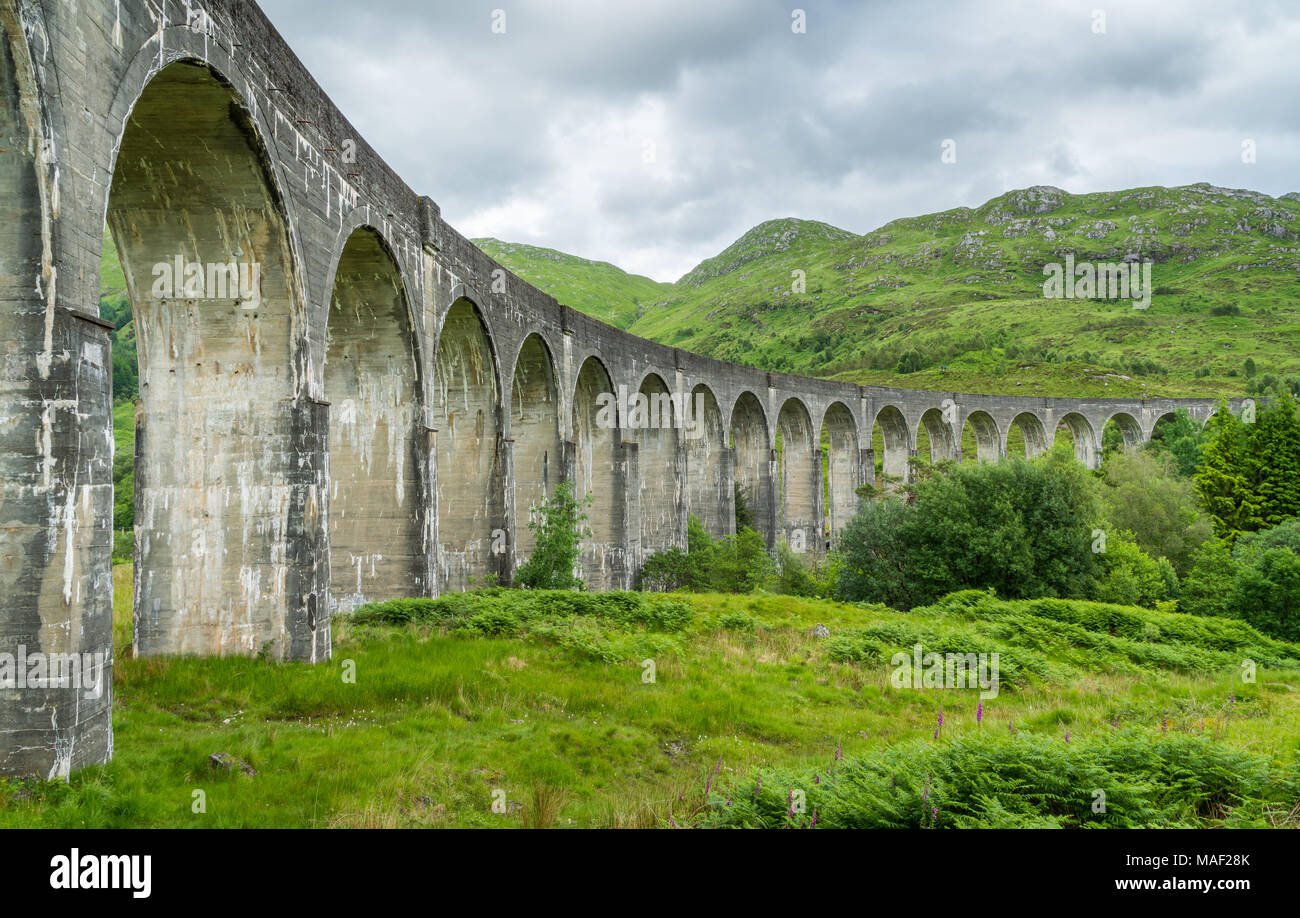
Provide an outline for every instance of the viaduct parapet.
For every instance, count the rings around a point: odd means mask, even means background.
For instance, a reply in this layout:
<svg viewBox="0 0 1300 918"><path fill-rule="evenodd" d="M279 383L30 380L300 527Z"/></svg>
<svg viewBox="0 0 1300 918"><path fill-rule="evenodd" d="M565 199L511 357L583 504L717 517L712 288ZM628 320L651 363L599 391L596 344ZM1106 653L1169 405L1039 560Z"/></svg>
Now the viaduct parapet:
<svg viewBox="0 0 1300 918"><path fill-rule="evenodd" d="M112 415L110 326L97 316L103 228L114 235L132 304L141 383L136 411L134 649L135 654L251 655L317 663L331 656L330 617L366 601L463 589L492 576L505 583L531 545L527 514L564 478L592 499L582 570L591 589L629 588L644 557L683 541L691 513L718 535L734 531L737 486L769 544L783 537L815 556L856 511L858 486L874 481L873 424L882 431L884 474L905 477L922 429L934 458L958 458L969 421L981 460L1003 456L1013 424L1036 454L1066 425L1080 461L1097 465L1104 426L1114 419L1130 445L1149 439L1157 421L1181 408L1203 422L1215 409L1215 400L1114 400L986 396L850 385L740 367L636 338L576 312L515 277L462 237L384 163L327 97L254 3L231 0L0 0L0 578L0 653L101 662L99 692L53 680L0 688L0 773L56 777L112 757ZM601 411L619 389L647 396L660 425Z"/></svg>

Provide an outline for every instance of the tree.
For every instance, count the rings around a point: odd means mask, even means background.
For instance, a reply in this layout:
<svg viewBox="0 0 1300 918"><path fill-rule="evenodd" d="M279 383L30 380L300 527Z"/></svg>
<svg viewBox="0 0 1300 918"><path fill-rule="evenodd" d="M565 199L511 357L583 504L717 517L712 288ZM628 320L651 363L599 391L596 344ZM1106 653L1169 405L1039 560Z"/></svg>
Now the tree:
<svg viewBox="0 0 1300 918"><path fill-rule="evenodd" d="M1208 426L1212 437L1205 448L1195 479L1196 490L1213 521L1216 535L1230 541L1240 532L1256 529L1261 521L1250 479L1249 440L1245 425L1227 410L1226 404L1221 401L1219 410L1211 419Z"/></svg>
<svg viewBox="0 0 1300 918"><path fill-rule="evenodd" d="M1190 479L1195 473L1201 459L1201 455L1208 437L1206 430L1199 424L1183 409L1178 409L1172 420L1157 425L1147 449L1157 454L1165 453L1173 457L1176 462L1179 475Z"/></svg>
<svg viewBox="0 0 1300 918"><path fill-rule="evenodd" d="M946 592L968 588L993 589L1005 597L1088 596L1096 588L1099 566L1092 549L1092 533L1101 521L1101 509L1091 475L1067 453L1055 450L1036 460L1015 458L996 463L961 464L914 486L914 503L907 505L891 499L866 503L840 536L842 563L838 573L837 596L848 601L875 601L906 609L929 603Z"/></svg>
<svg viewBox="0 0 1300 918"><path fill-rule="evenodd" d="M1269 529L1242 534L1230 549L1226 541L1217 540L1203 547L1184 586L1180 609L1192 613L1222 615L1243 619L1265 633L1285 640L1300 641L1300 516Z"/></svg>
<svg viewBox="0 0 1300 918"><path fill-rule="evenodd" d="M1202 510L1192 482L1178 475L1174 456L1164 452L1137 451L1114 454L1105 460L1102 478L1102 494L1110 529L1130 532L1141 550L1154 558L1167 558L1180 576L1190 571L1192 552L1214 535L1212 522Z"/></svg>
<svg viewBox="0 0 1300 918"><path fill-rule="evenodd" d="M1300 513L1300 424L1294 403L1288 395L1264 407L1250 434L1249 464L1263 526L1273 526Z"/></svg>
<svg viewBox="0 0 1300 918"><path fill-rule="evenodd" d="M581 503L574 497L572 483L563 480L556 488L554 495L537 508L529 522L535 541L533 553L516 572L515 581L518 586L531 589L585 589L585 583L576 574L581 539L591 534L591 530L584 525L588 515L581 509L591 503L590 494Z"/></svg>
<svg viewBox="0 0 1300 918"><path fill-rule="evenodd" d="M1225 540L1216 538L1204 543L1193 555L1190 571L1182 581L1179 611L1200 615L1228 616L1226 595L1237 574L1237 566L1232 557L1231 547Z"/></svg>
<svg viewBox="0 0 1300 918"><path fill-rule="evenodd" d="M1177 589L1177 578L1169 561L1164 558L1154 559L1143 551L1130 533L1121 531L1113 534L1107 540L1106 549L1101 558L1103 573L1094 596L1098 601L1117 604L1155 607L1156 603L1169 598Z"/></svg>
<svg viewBox="0 0 1300 918"><path fill-rule="evenodd" d="M1287 395L1266 405L1254 423L1245 423L1230 414L1223 403L1211 422L1212 437L1206 447L1195 479L1197 491L1214 521L1216 534L1232 542L1239 533L1256 531L1279 523L1300 513L1300 423L1293 400Z"/></svg>

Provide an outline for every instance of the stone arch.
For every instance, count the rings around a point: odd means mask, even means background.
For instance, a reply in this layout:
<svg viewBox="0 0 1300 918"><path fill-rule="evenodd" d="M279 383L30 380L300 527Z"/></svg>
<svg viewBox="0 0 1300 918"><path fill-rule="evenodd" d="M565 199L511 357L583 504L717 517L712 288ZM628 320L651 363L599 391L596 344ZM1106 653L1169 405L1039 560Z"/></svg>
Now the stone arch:
<svg viewBox="0 0 1300 918"><path fill-rule="evenodd" d="M581 501L589 494L592 503L586 509L590 534L583 542L580 552L581 573L589 591L628 587L627 543L629 534L625 532L625 466L618 415L613 406L616 394L609 372L601 358L593 355L584 360L577 375L572 403L572 426L574 441L574 471L575 493Z"/></svg>
<svg viewBox="0 0 1300 918"><path fill-rule="evenodd" d="M1141 425L1133 415L1123 411L1117 411L1108 416L1103 427L1103 445L1105 441L1105 430L1113 425L1117 429L1122 438L1124 450L1132 450L1141 446L1143 439Z"/></svg>
<svg viewBox="0 0 1300 918"><path fill-rule="evenodd" d="M829 405L823 416L819 440L824 457L822 461L825 478L823 501L825 509L824 535L826 540L832 542L858 510L857 488L861 481L857 426L851 411L843 402L837 401Z"/></svg>
<svg viewBox="0 0 1300 918"><path fill-rule="evenodd" d="M1170 424L1177 423L1177 417L1178 409L1171 408L1166 411L1159 412L1152 422L1150 430L1144 438L1144 441L1149 442L1157 437L1157 431Z"/></svg>
<svg viewBox="0 0 1300 918"><path fill-rule="evenodd" d="M1069 412L1061 418L1054 433L1054 443L1059 439L1062 429L1068 432L1072 442L1076 459L1088 468L1095 468L1097 463L1096 435L1091 423L1085 416L1077 412Z"/></svg>
<svg viewBox="0 0 1300 918"><path fill-rule="evenodd" d="M533 510L546 500L563 477L563 449L560 430L560 396L552 353L541 335L533 333L526 338L516 358L511 387L510 416L512 468L514 477L512 527L509 540L515 560L520 563L532 553L536 541L529 525Z"/></svg>
<svg viewBox="0 0 1300 918"><path fill-rule="evenodd" d="M338 258L326 334L324 390L329 407L329 511L331 611L349 611L362 603L423 594L428 566L423 546L426 510L420 471L424 456L416 436L422 418L419 365L407 294L396 260L377 230L363 226L349 236Z"/></svg>
<svg viewBox="0 0 1300 918"><path fill-rule="evenodd" d="M747 389L737 397L730 414L729 433L733 456L734 479L735 489L752 521L755 530L762 534L769 547L775 542L775 497L772 487L772 441L765 412L759 399ZM739 531L744 522L739 516L741 511L736 505L733 527Z"/></svg>
<svg viewBox="0 0 1300 918"><path fill-rule="evenodd" d="M798 397L789 397L783 404L778 415L778 430L780 441L778 452L778 472L780 532L797 553L809 552L815 556L820 554L822 524L820 519L819 500L821 457L807 407Z"/></svg>
<svg viewBox="0 0 1300 918"><path fill-rule="evenodd" d="M879 409L873 422L872 441L873 453L877 456L881 474L901 481L907 480L911 445L907 422L901 410L893 405L884 405Z"/></svg>
<svg viewBox="0 0 1300 918"><path fill-rule="evenodd" d="M161 68L136 98L119 142L106 215L123 267L132 304L140 372L136 449L135 645L137 653L256 654L270 646L275 657L326 658L329 653L328 603L316 603L318 570L287 548L311 521L286 522L289 506L321 507L323 476L303 476L295 452L297 431L324 421L301 417L299 365L306 347L300 328L305 299L287 211L254 118L229 82L210 67L186 59Z"/></svg>
<svg viewBox="0 0 1300 918"><path fill-rule="evenodd" d="M918 424L918 432L923 429L927 435L929 443L928 462L935 463L957 457L957 441L952 424L945 420L943 410L939 408L930 408L923 413Z"/></svg>
<svg viewBox="0 0 1300 918"><path fill-rule="evenodd" d="M975 410L968 414L963 425L963 445L966 439L966 432L969 428L974 445L974 458L982 462L995 462L1002 456L1002 438L996 421L987 411ZM968 456L963 448L963 458L973 458Z"/></svg>
<svg viewBox="0 0 1300 918"><path fill-rule="evenodd" d="M1008 445L1012 440L1012 430L1018 431L1024 443L1024 455L1029 458L1037 457L1046 451L1048 447L1048 441L1046 431L1042 421L1035 413L1026 411L1016 415L1008 426L1003 452L1008 455L1012 452Z"/></svg>
<svg viewBox="0 0 1300 918"><path fill-rule="evenodd" d="M733 472L728 449L728 439L719 405L713 391L705 384L699 383L691 390L689 406L683 405L688 515L694 515L709 533L715 536L729 535L735 532L733 500Z"/></svg>
<svg viewBox="0 0 1300 918"><path fill-rule="evenodd" d="M431 416L436 435L438 545L437 556L441 591L464 590L493 576L505 577L507 563L504 502L505 479L500 392L493 341L475 303L463 297L454 301L443 318L435 356Z"/></svg>
<svg viewBox="0 0 1300 918"><path fill-rule="evenodd" d="M659 374L652 372L645 376L628 406L627 428L629 437L637 446L636 457L638 484L637 493L641 557L644 558L673 546L684 546L685 533L681 494L682 473L678 426L681 422L680 408L667 384Z"/></svg>

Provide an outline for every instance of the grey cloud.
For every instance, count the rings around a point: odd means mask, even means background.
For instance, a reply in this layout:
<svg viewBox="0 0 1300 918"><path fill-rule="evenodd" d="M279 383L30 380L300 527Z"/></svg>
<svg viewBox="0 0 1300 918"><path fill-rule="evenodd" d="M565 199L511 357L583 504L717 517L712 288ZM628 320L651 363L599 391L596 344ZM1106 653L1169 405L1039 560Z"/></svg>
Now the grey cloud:
<svg viewBox="0 0 1300 918"><path fill-rule="evenodd" d="M1278 194L1295 189L1294 164L1300 138L1291 103L1300 88L1299 11L1277 2L1222 5L1209 0L1181 5L1175 16L1164 3L1109 5L1105 35L1091 33L1091 4L1066 0L987 3L717 2L694 0L636 4L529 0L370 0L263 0L268 16L359 130L413 187L438 199L447 218L466 231L546 245L671 280L763 219L794 214L864 232L897 217L979 203L1003 190L1046 181L1076 192L1203 180ZM1259 163L1244 167L1236 154L1244 136L1260 142ZM807 10L808 34L792 34L789 13L795 3ZM941 165L939 143L947 137L958 141L958 163ZM507 34L491 33L492 10L506 10ZM641 164L641 143L655 143L657 163Z"/></svg>

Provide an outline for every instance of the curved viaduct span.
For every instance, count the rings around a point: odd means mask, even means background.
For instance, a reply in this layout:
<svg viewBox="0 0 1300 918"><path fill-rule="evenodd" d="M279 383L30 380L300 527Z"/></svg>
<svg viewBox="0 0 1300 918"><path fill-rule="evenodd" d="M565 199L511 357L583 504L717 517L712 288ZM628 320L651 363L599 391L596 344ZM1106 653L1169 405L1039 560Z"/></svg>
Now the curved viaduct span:
<svg viewBox="0 0 1300 918"><path fill-rule="evenodd" d="M886 473L904 476L923 426L935 457L958 457L965 422L976 429L980 459L1003 455L1009 428L1019 420L1031 452L1044 449L1061 421L1071 428L1080 460L1095 465L1105 422L1116 418L1130 444L1147 439L1158 419L1183 406L1203 421L1213 410L1212 400L1115 401L1001 397L856 386L747 369L636 338L569 309L505 271L442 220L437 205L408 188L350 126L254 4L229 0L0 0L0 343L0 677L0 773L58 776L111 757L112 460L110 328L97 314L102 233L107 222L117 243L133 308L142 390L136 411L134 636L136 654L265 654L280 660L321 661L330 657L330 613L373 599L457 590L491 574L506 582L530 546L527 511L564 478L593 498L581 565L593 589L628 587L647 554L684 541L688 513L720 535L734 530L733 483L742 489L769 544L781 535L815 555L855 511L855 487L873 479L872 423L884 431ZM82 681L15 677L14 664L37 655L83 663ZM632 411L611 421L605 400L623 386ZM636 394L648 395L658 417L641 417ZM822 432L829 434L828 482L823 482Z"/></svg>

